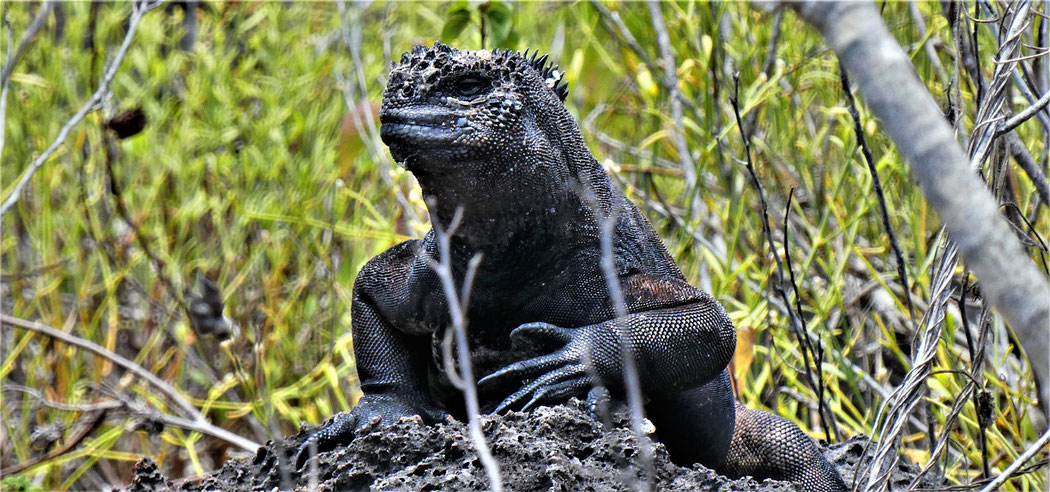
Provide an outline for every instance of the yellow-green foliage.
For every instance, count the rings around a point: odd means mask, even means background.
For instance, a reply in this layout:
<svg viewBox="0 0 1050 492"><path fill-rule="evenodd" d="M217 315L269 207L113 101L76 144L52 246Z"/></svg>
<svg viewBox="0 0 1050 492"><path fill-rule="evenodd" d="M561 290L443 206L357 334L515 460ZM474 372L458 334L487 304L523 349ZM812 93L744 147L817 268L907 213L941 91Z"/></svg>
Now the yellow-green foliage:
<svg viewBox="0 0 1050 492"><path fill-rule="evenodd" d="M362 263L387 247L427 230L394 202L395 187L408 197L416 217L427 217L412 176L395 167L385 181L383 165L354 125L339 80L365 81L367 105L354 105L357 116L375 115L389 63L414 44L441 39L460 47L481 48L480 18L486 19L486 47L549 50L568 76L570 109L583 123L588 143L653 222L691 281L711 292L728 309L741 334L734 370L739 397L750 406L771 409L823 437L815 410L816 393L803 378L800 347L776 301L775 263L762 234L759 200L742 163L743 147L728 98L734 88L726 73L739 72L741 109L753 122L754 163L767 194L778 251L792 260L807 327L823 341L826 397L843 437L869 433L882 399L858 370L890 390L908 367L912 330L874 192L843 97L836 60L817 34L789 12L784 15L775 56L763 74L775 14L741 3L712 4L685 2L663 4L685 107L682 125L701 180L693 207L684 189L657 44L646 4L612 5L656 68L656 74L606 26L589 3L521 4L379 4L341 14L335 4L215 3L200 11L197 43L189 53L178 49L182 9L158 9L146 15L102 109L89 114L33 179L27 193L2 222L3 312L57 327L131 358L184 392L214 423L260 442L296 431L301 420L314 423L351 406L358 396L349 331L349 290ZM52 18L15 69L8 98L0 180L3 197L97 86L101 71L124 36L129 4L103 4L98 10L95 51L83 47L91 4L62 4L67 22L60 40ZM2 349L4 468L47 451L31 447L33 432L47 425L64 431L55 448L76 432L84 414L50 408L11 385L22 384L57 402L83 405L122 391L171 412L170 402L103 359L32 333L4 326ZM149 454L172 476L201 474L229 456L227 444L168 426L156 435L135 428L128 415L113 415L69 453L40 463L3 484L7 487L86 488L127 479L130 462ZM873 149L893 225L906 258L919 317L925 308L939 225L891 144L861 106L866 137ZM1037 433L1031 418L1034 385L996 317L985 378L997 412L987 440L992 471L1004 469ZM953 443L943 469L952 482L967 483L982 473L977 422L971 402L956 425L945 430L944 419L967 378L944 372L931 378L929 398L936 433L951 432ZM216 279L241 336L226 344L194 335L177 301L198 270ZM931 65L906 5L886 1L883 16L941 105L947 107L947 84ZM115 143L112 170L134 225L122 221L107 180L104 128L108 117L141 106L150 121L142 134ZM1031 182L1011 165L1012 199L1041 235L1050 230L1050 214L1037 212ZM947 321L936 370L971 368L957 319ZM0 53L11 48L36 12L31 4L5 4ZM912 428L900 452L922 464L930 454L923 428ZM950 32L937 3L919 5L931 32L950 42ZM355 65L344 43L342 27L359 25L361 65ZM1045 152L1035 120L1018 129L1033 156ZM975 94L963 83L964 133L972 127ZM1043 489L1046 482L1036 474L1012 481L1007 490ZM785 254L781 232L788 195L792 189L790 244ZM987 29L980 38L985 54L995 47ZM638 148L634 153L616 149L613 140ZM950 48L939 52L951 71ZM161 277L169 278L180 292L172 293ZM137 234L159 261L151 262ZM682 223L660 212L670 207Z"/></svg>

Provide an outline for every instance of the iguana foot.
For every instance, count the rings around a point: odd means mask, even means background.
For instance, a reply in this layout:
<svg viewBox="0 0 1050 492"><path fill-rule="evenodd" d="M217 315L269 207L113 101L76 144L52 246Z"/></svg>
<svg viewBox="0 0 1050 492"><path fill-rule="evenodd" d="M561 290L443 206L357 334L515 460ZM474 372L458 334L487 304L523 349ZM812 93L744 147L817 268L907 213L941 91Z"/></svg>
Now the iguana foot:
<svg viewBox="0 0 1050 492"><path fill-rule="evenodd" d="M340 414L329 424L312 435L299 446L295 458L295 469L299 471L307 461L317 455L349 444L353 441L356 431L372 424L393 424L403 417L420 416L426 424L430 424L450 418L448 413L428 403L409 402L402 398L376 394L366 394L351 411Z"/></svg>
<svg viewBox="0 0 1050 492"><path fill-rule="evenodd" d="M305 440L298 448L295 458L295 470L300 470L307 460L321 453L329 451L339 446L346 446L354 439L354 432L357 427L358 417L352 412L344 412L337 415L333 422L318 431Z"/></svg>
<svg viewBox="0 0 1050 492"><path fill-rule="evenodd" d="M544 404L564 402L572 397L584 397L593 385L592 373L585 364L585 351L590 350L589 333L587 327L577 328L565 328L538 322L521 325L511 332L510 336L516 347L528 346L531 351L539 346L556 347L554 351L548 354L513 363L479 380L478 387L497 388L514 387L510 380L530 380L501 402L492 413L500 413L525 402L521 407L522 411Z"/></svg>

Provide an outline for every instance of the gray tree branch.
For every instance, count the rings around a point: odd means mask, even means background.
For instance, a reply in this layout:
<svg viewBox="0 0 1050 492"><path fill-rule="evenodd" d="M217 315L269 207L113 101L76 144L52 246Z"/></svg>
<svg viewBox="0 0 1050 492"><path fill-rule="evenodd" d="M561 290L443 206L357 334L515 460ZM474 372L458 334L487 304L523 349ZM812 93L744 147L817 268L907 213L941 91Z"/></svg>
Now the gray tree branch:
<svg viewBox="0 0 1050 492"><path fill-rule="evenodd" d="M829 3L806 1L792 5L801 16L821 33L863 92L864 99L911 166L912 173L932 207L936 210L967 264L980 280L988 301L1000 312L1014 330L1032 365L1040 386L1040 400L1045 412L1050 398L1048 331L1050 324L1050 286L1024 251L1006 221L999 213L996 201L969 163L939 107L916 74L908 58L887 29L873 2Z"/></svg>
<svg viewBox="0 0 1050 492"><path fill-rule="evenodd" d="M14 53L9 55L0 72L0 82L7 84L15 66L21 58L29 44L33 41L43 26L48 16L55 5L53 1L48 1L40 6L36 15L27 27Z"/></svg>
<svg viewBox="0 0 1050 492"><path fill-rule="evenodd" d="M446 364L446 371L451 381L463 392L468 418L468 431L482 465L489 479L489 485L494 492L503 492L503 486L499 467L486 441L481 428L481 417L476 382L473 371L468 343L467 322L466 316L473 279L481 260L481 253L475 254L469 263L461 289L457 292L453 273L452 260L451 238L460 224L463 216L463 207L458 207L450 224L443 230L435 219L434 228L439 250L439 260L431 258L429 264L440 279L451 317L452 330L446 332L446 339L443 345ZM451 334L454 334L458 367L452 362Z"/></svg>

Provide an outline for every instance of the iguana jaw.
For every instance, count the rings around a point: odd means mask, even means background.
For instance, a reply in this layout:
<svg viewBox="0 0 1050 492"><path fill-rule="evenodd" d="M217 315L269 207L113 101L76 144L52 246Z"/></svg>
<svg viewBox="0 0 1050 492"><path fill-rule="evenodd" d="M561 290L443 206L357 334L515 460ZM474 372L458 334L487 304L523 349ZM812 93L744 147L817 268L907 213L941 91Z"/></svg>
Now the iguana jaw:
<svg viewBox="0 0 1050 492"><path fill-rule="evenodd" d="M380 135L383 142L388 146L395 161L402 163L412 171L432 172L431 166L439 166L467 156L470 152L470 136L475 130L467 124L467 118L448 108L432 105L412 105L392 108L385 105L380 112Z"/></svg>

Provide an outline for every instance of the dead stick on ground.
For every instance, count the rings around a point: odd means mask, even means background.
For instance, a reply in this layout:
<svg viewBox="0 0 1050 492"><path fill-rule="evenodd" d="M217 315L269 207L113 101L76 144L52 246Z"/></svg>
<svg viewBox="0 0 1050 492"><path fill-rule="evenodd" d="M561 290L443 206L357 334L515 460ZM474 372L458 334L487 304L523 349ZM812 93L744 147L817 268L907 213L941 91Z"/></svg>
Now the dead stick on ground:
<svg viewBox="0 0 1050 492"><path fill-rule="evenodd" d="M67 440L66 444L50 452L40 456L34 457L24 462L16 464L4 469L0 470L0 477L4 477L18 473L44 462L61 456L71 451L100 425L104 420L107 414L108 408L102 408L101 410L97 410L78 431Z"/></svg>

